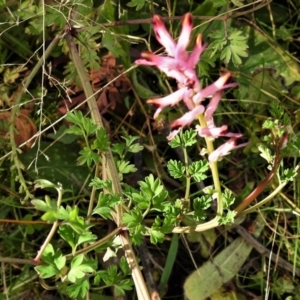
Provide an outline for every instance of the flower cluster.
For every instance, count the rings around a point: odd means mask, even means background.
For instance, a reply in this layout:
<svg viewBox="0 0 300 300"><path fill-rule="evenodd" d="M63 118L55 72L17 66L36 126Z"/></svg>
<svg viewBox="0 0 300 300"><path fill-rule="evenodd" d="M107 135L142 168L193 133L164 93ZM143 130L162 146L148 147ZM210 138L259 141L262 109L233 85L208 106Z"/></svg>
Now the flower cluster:
<svg viewBox="0 0 300 300"><path fill-rule="evenodd" d="M164 47L168 56L160 56L148 51L143 52L140 59L136 60L136 64L141 65L155 66L169 77L176 79L178 86L178 90L173 93L162 98L154 99L149 99L147 103L155 105L157 109L154 115L155 119L166 106L173 106L183 100L189 112L186 113L180 118L171 123L171 129L177 128L171 132L167 139L171 140L185 126L191 123L199 114L204 114L204 118L206 123L206 127L197 126L197 131L200 137L207 137L216 138L220 136L231 137L228 141L213 152L209 154L209 161L215 161L221 156L228 154L232 149L242 147L246 144L236 145L236 141L242 135L238 133L231 133L227 131L227 126L216 127L213 119L213 115L221 99L224 89L231 87L236 87L236 83L227 83L231 74L228 72L224 74L217 80L209 86L202 88L195 70L196 65L199 61L201 53L205 50L201 34L197 35L194 47L191 53L188 53L186 49L190 41L190 37L193 26L191 13L186 13L182 19L182 29L177 44L168 32L162 19L159 15L154 15L152 22L156 38L160 44ZM201 104L204 99L211 97L210 103L205 107Z"/></svg>

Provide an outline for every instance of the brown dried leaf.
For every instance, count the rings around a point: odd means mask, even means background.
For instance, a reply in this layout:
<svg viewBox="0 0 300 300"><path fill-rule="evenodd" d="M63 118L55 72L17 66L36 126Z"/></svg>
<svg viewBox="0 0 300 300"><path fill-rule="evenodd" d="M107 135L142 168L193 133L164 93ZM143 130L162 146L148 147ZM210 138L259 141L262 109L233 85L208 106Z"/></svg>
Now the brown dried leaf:
<svg viewBox="0 0 300 300"><path fill-rule="evenodd" d="M29 112L26 110L22 110L19 115L15 118L15 139L17 146L21 145L37 133L37 130L35 125L32 121L28 116ZM8 124L11 116L10 112L1 112L0 115L0 122L1 126L0 130L0 134L3 138L7 140L9 139L8 132ZM26 143L25 149L27 149L31 147L34 142L34 140L31 141Z"/></svg>
<svg viewBox="0 0 300 300"><path fill-rule="evenodd" d="M102 91L99 95L97 100L97 104L99 109L102 113L106 112L108 108L115 110L118 104L121 104L124 97L131 89L131 85L129 79L124 75L113 82ZM116 66L116 60L114 56L109 53L109 54L103 57L101 61L101 66L100 70L91 70L90 79L94 92L96 92L111 81L113 80L123 72L123 66ZM71 97L72 101L71 103L67 98L60 102L59 112L63 114L67 112L70 109L82 102L85 98L84 94L80 94L74 97ZM70 88L73 93L83 92L82 90L75 86ZM84 106L81 106L81 109L84 109Z"/></svg>

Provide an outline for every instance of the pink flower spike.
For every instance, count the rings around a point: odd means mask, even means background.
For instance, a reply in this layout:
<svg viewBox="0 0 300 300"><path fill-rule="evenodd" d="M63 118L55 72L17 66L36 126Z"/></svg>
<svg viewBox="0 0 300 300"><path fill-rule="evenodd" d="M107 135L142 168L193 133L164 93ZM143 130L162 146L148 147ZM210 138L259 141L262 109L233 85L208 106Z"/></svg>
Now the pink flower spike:
<svg viewBox="0 0 300 300"><path fill-rule="evenodd" d="M187 64L188 68L189 68L193 69L199 61L200 56L205 49L206 47L206 45L203 45L202 42L202 34L198 34L194 48L188 59Z"/></svg>
<svg viewBox="0 0 300 300"><path fill-rule="evenodd" d="M220 90L224 89L228 87L235 86L236 84L236 83L225 85L226 81L228 80L231 75L230 72L227 72L227 73L223 75L216 81L212 84L206 87L194 96L193 99L194 103L198 103L202 101L205 98L214 94Z"/></svg>
<svg viewBox="0 0 300 300"><path fill-rule="evenodd" d="M171 94L167 96L162 98L152 99L147 100L147 103L152 104L158 107L157 111L155 112L154 117L155 118L157 117L164 107L169 106L173 106L182 100L183 98L184 93L188 90L186 89L188 88L184 87Z"/></svg>
<svg viewBox="0 0 300 300"><path fill-rule="evenodd" d="M167 54L174 57L175 56L176 46L176 45L173 39L170 35L165 26L164 22L160 16L158 15L154 15L152 21L156 38L161 45L165 47Z"/></svg>
<svg viewBox="0 0 300 300"><path fill-rule="evenodd" d="M183 16L182 21L182 29L177 43L175 55L175 59L182 60L186 60L188 55L186 51L185 51L189 43L190 39L190 35L193 27L192 20L192 15L189 13L187 13Z"/></svg>
<svg viewBox="0 0 300 300"><path fill-rule="evenodd" d="M185 113L181 118L177 119L170 124L171 128L178 127L183 127L193 122L198 115L204 112L204 108L202 105L198 105L200 106L195 107L192 111Z"/></svg>
<svg viewBox="0 0 300 300"><path fill-rule="evenodd" d="M250 143L245 143L238 145L236 145L237 138L232 138L218 148L210 154L208 158L210 162L214 162L218 160L218 158L229 154L233 149L235 149L243 147L249 144Z"/></svg>

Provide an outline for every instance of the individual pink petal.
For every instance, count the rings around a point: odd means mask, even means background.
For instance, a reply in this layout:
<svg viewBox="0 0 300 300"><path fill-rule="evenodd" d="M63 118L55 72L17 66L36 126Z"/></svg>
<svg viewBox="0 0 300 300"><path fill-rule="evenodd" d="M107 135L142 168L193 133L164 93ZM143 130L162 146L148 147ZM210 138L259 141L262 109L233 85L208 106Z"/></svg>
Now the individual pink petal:
<svg viewBox="0 0 300 300"><path fill-rule="evenodd" d="M177 69L169 69L166 67L164 67L158 66L159 70L166 74L169 77L176 79L177 82L182 84L185 85L186 85L187 80L188 80L186 76L182 72Z"/></svg>
<svg viewBox="0 0 300 300"><path fill-rule="evenodd" d="M220 136L227 131L228 127L225 125L224 125L220 127L206 127L202 128L199 126L197 126L197 131L199 136L202 137L211 137L216 138Z"/></svg>
<svg viewBox="0 0 300 300"><path fill-rule="evenodd" d="M170 69L175 69L179 66L178 65L177 61L173 58L164 56L160 56L153 53L149 51L145 51L141 53L141 56L143 58L135 61L137 64L145 64L145 60L148 62L147 65L152 65L166 67Z"/></svg>
<svg viewBox="0 0 300 300"><path fill-rule="evenodd" d="M167 140L171 141L180 131L182 129L177 129L179 130L174 130L167 136Z"/></svg>
<svg viewBox="0 0 300 300"><path fill-rule="evenodd" d="M214 162L218 160L218 158L229 154L233 149L235 149L243 147L249 144L250 143L245 143L238 145L236 145L237 138L232 138L218 148L210 154L208 158L210 162Z"/></svg>
<svg viewBox="0 0 300 300"><path fill-rule="evenodd" d="M202 36L203 35L199 34L196 39L196 42L193 50L188 59L187 63L187 67L192 69L195 68L196 64L199 62L199 58L203 51L205 50L206 46L207 45L203 45L202 40Z"/></svg>
<svg viewBox="0 0 300 300"><path fill-rule="evenodd" d="M192 20L192 15L189 13L187 13L183 16L182 21L182 28L177 44L175 53L175 57L177 60L181 60L186 61L188 57L188 55L186 51L185 51L190 41L190 35L193 27Z"/></svg>
<svg viewBox="0 0 300 300"><path fill-rule="evenodd" d="M187 89L188 88L184 87L171 94L167 96L162 98L152 99L147 100L147 103L152 104L158 107L157 111L155 113L154 118L156 118L165 106L173 106L179 102L183 99L183 96Z"/></svg>
<svg viewBox="0 0 300 300"><path fill-rule="evenodd" d="M193 122L198 115L202 113L203 113L205 108L201 105L199 105L189 112L185 113L181 118L177 119L170 124L171 128L178 127L183 127Z"/></svg>
<svg viewBox="0 0 300 300"><path fill-rule="evenodd" d="M238 84L236 83L232 83L225 85L226 82L229 78L231 74L229 73L231 72L227 72L227 73L221 76L217 81L201 90L200 92L196 94L193 98L194 103L198 103L202 101L205 98L214 94L219 91L227 88L236 86Z"/></svg>
<svg viewBox="0 0 300 300"><path fill-rule="evenodd" d="M211 120L212 116L216 110L221 99L223 92L224 91L220 91L216 92L210 101L206 108L205 114L205 118L206 122L209 122Z"/></svg>
<svg viewBox="0 0 300 300"><path fill-rule="evenodd" d="M175 56L176 46L176 45L173 39L170 35L165 26L164 22L160 16L158 15L154 15L152 21L156 38L161 45L165 47L167 54L174 57Z"/></svg>
<svg viewBox="0 0 300 300"><path fill-rule="evenodd" d="M202 137L208 137L217 138L221 136L225 137L238 138L242 137L242 134L238 133L227 132L228 128L228 126L227 125L223 125L220 127L215 127L213 122L210 122L210 125L212 126L208 126L203 128L198 125L196 128L197 131L199 136Z"/></svg>

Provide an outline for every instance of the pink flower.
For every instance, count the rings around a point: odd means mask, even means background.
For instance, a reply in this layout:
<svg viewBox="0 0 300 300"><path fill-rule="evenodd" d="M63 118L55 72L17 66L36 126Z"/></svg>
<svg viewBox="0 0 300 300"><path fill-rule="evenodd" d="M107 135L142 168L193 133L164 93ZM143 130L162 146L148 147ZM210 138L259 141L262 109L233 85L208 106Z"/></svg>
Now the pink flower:
<svg viewBox="0 0 300 300"><path fill-rule="evenodd" d="M238 138L242 136L243 135L239 133L235 133L227 132L228 128L228 126L227 125L223 125L220 127L213 127L215 126L201 128L200 126L197 126L196 130L197 130L199 136L202 137L208 137L217 138L221 136L227 137L231 137Z"/></svg>
<svg viewBox="0 0 300 300"><path fill-rule="evenodd" d="M162 98L152 99L147 100L147 103L152 104L158 107L154 115L154 119L156 118L163 109L164 108L168 106L173 106L182 100L184 96L188 89L187 87L184 87L167 96Z"/></svg>
<svg viewBox="0 0 300 300"><path fill-rule="evenodd" d="M176 129L178 130L171 131L169 135L167 137L168 141L170 141L182 130L180 129Z"/></svg>
<svg viewBox="0 0 300 300"><path fill-rule="evenodd" d="M224 91L219 91L217 92L216 92L210 101L206 108L205 115L205 119L207 123L211 121L213 115L217 108L222 96L223 92Z"/></svg>
<svg viewBox="0 0 300 300"><path fill-rule="evenodd" d="M197 91L200 91L200 84L194 69L199 59L200 54L203 52L204 48L202 44L202 36L198 35L194 49L191 55L189 56L186 50L187 46L188 46L192 29L192 17L189 12L182 17L182 28L177 45L167 30L161 17L157 15L154 15L153 20L153 26L156 37L160 44L164 46L169 57L163 57L147 51L142 53L142 58L137 60L136 63L140 65L150 65L155 66L170 77L175 78L178 82L189 86Z"/></svg>
<svg viewBox="0 0 300 300"><path fill-rule="evenodd" d="M226 81L228 80L231 75L231 73L229 72L227 72L218 79L217 81L210 85L206 87L197 93L193 98L194 103L198 103L202 101L206 97L214 95L217 92L221 90L223 90L230 87L234 87L237 86L237 83L232 83L225 85Z"/></svg>
<svg viewBox="0 0 300 300"><path fill-rule="evenodd" d="M176 60L180 60L185 61L188 59L188 55L186 51L186 49L190 41L190 35L193 27L192 20L192 15L189 13L187 13L183 16L182 21L182 28L181 33L178 40L174 56Z"/></svg>
<svg viewBox="0 0 300 300"><path fill-rule="evenodd" d="M196 42L193 50L188 59L187 64L188 69L194 69L196 65L199 61L200 56L205 49L206 47L206 45L203 45L202 40L202 36L203 35L199 34L196 39Z"/></svg>
<svg viewBox="0 0 300 300"><path fill-rule="evenodd" d="M160 16L156 15L154 15L152 21L156 38L161 45L165 47L166 51L167 52L169 56L175 56L176 46L176 45L173 39L170 35L165 26L164 22Z"/></svg>
<svg viewBox="0 0 300 300"><path fill-rule="evenodd" d="M197 106L192 110L191 111L184 114L181 118L177 119L170 124L171 128L178 127L183 127L193 122L198 115L204 112L205 108L202 105L198 105L200 106Z"/></svg>
<svg viewBox="0 0 300 300"><path fill-rule="evenodd" d="M218 160L219 157L222 157L227 155L234 149L240 148L245 146L249 144L248 143L244 143L239 145L236 145L237 138L235 137L233 137L226 142L210 154L208 158L210 162L214 162Z"/></svg>

